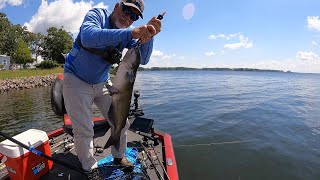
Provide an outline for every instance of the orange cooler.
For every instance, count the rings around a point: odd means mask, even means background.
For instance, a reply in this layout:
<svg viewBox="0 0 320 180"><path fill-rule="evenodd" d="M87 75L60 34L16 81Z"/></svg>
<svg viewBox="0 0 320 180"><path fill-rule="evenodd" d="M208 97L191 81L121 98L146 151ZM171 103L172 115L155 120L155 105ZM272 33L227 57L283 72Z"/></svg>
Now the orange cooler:
<svg viewBox="0 0 320 180"><path fill-rule="evenodd" d="M47 173L52 167L53 163L50 161L27 150L8 140L5 140L0 143L0 152L5 156L2 160L6 166L9 175L11 180L32 180L39 179L43 175ZM34 129L30 129L17 135L13 137L15 139L19 141L28 146L32 147L46 155L51 156L51 152L50 147L48 140L49 139L46 132Z"/></svg>

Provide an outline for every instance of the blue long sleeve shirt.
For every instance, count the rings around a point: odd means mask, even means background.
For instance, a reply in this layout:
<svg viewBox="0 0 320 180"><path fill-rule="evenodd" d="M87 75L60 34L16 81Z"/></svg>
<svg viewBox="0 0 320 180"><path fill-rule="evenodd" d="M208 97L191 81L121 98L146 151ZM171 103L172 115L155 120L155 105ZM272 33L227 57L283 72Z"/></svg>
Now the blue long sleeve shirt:
<svg viewBox="0 0 320 180"><path fill-rule="evenodd" d="M131 35L132 29L129 28L125 29L111 29L111 25L109 20L110 14L106 9L98 8L94 8L87 13L81 26L80 29L81 44L87 48L94 48L102 50L105 50L106 48L111 46L116 47L121 43L121 49L118 50L123 51L124 48L131 48L135 46L138 40L132 40ZM64 68L64 73L71 73L79 78L84 81L90 84L95 84L104 82L109 79L109 71L112 65L108 63L99 56L91 53L86 50L82 48L74 41L73 47L68 54L66 58L66 62ZM140 46L141 57L140 64L144 65L148 63L152 52L153 46L153 37L151 40L144 44Z"/></svg>

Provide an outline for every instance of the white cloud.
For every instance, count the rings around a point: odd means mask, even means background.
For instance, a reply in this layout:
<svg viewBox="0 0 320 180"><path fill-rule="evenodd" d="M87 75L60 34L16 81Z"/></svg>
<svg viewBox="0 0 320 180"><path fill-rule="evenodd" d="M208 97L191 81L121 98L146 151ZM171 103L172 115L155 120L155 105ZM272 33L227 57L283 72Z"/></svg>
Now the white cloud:
<svg viewBox="0 0 320 180"><path fill-rule="evenodd" d="M234 34L223 34L213 35L215 34L209 35L209 39L211 39L215 40L219 38L221 39L230 40L236 38L238 38L240 42L238 43L229 43L224 45L224 48L229 49L236 50L234 49L247 48L252 48L253 46L253 44L250 40L249 42L249 38L241 34L243 33L238 33Z"/></svg>
<svg viewBox="0 0 320 180"><path fill-rule="evenodd" d="M23 2L23 0L0 0L0 9L4 8L6 5L7 4L11 5L12 6L18 6L22 4Z"/></svg>
<svg viewBox="0 0 320 180"><path fill-rule="evenodd" d="M153 50L153 53L152 51L151 57L161 57L165 54L164 53L158 50Z"/></svg>
<svg viewBox="0 0 320 180"><path fill-rule="evenodd" d="M153 49L149 63L144 67L173 67L173 64L178 65L176 64L180 64L176 62L180 62L185 60L185 57L183 56L179 56L175 54L165 54L165 53L160 51L160 50Z"/></svg>
<svg viewBox="0 0 320 180"><path fill-rule="evenodd" d="M312 46L318 46L318 43L314 41L312 41Z"/></svg>
<svg viewBox="0 0 320 180"><path fill-rule="evenodd" d="M220 38L224 39L225 37L225 35L224 34L220 34L216 35L213 34L209 36L209 39L215 39L213 40Z"/></svg>
<svg viewBox="0 0 320 180"><path fill-rule="evenodd" d="M320 31L320 21L318 16L308 16L307 18L308 28L318 30L316 31Z"/></svg>
<svg viewBox="0 0 320 180"><path fill-rule="evenodd" d="M60 28L63 26L66 31L70 31L72 33L78 33L82 22L85 15L88 11L94 7L102 7L109 8L102 3L95 5L92 1L88 2L83 1L77 2L73 2L73 0L57 0L50 3L49 4L46 0L42 0L42 2L39 8L37 13L32 17L31 21L24 24L28 29L29 31L34 32L46 33L46 30L50 27L55 27Z"/></svg>
<svg viewBox="0 0 320 180"><path fill-rule="evenodd" d="M207 52L206 51L205 56L213 56L217 54L215 53L211 51L212 52Z"/></svg>
<svg viewBox="0 0 320 180"><path fill-rule="evenodd" d="M165 55L161 58L164 59L168 59L168 60L173 58L176 57L176 54L171 54L173 55Z"/></svg>
<svg viewBox="0 0 320 180"><path fill-rule="evenodd" d="M234 49L247 48L251 48L253 47L253 43L251 41L250 43L248 38L243 36L244 35L239 35L239 39L240 41L239 43L227 44L224 45L224 48L229 49L236 50Z"/></svg>
<svg viewBox="0 0 320 180"><path fill-rule="evenodd" d="M165 54L162 52L158 50L153 49L153 51L151 55L151 58L163 59L167 59L165 60L171 59L177 56L176 54ZM179 58L181 58L180 56Z"/></svg>
<svg viewBox="0 0 320 180"><path fill-rule="evenodd" d="M319 55L313 52L309 51L299 51L296 56L299 59L303 61L320 61L320 59Z"/></svg>
<svg viewBox="0 0 320 180"><path fill-rule="evenodd" d="M235 34L221 34L215 35L213 34L209 36L209 39L218 39L219 38L229 40L235 37L237 37L241 35L241 33L237 33Z"/></svg>

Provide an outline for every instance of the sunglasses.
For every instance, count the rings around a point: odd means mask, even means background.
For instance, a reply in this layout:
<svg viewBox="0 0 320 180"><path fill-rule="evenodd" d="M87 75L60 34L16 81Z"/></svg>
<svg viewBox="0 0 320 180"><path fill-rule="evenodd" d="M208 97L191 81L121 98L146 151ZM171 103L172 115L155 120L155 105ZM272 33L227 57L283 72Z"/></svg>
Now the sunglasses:
<svg viewBox="0 0 320 180"><path fill-rule="evenodd" d="M133 12L129 6L126 6L122 3L121 2L122 10L126 15L130 15L131 20L135 21L139 19L139 16Z"/></svg>

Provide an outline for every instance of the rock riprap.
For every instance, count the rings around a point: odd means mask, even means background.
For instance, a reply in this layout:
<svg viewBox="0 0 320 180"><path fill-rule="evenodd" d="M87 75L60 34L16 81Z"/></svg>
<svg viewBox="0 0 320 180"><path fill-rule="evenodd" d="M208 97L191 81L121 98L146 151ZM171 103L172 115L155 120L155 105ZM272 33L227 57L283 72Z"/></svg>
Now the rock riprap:
<svg viewBox="0 0 320 180"><path fill-rule="evenodd" d="M36 76L19 78L15 78L11 79L12 78L2 79L0 81L0 92L4 92L14 90L28 89L37 87L46 86L51 86L51 85L53 81L56 77L58 75L47 75L45 76Z"/></svg>

